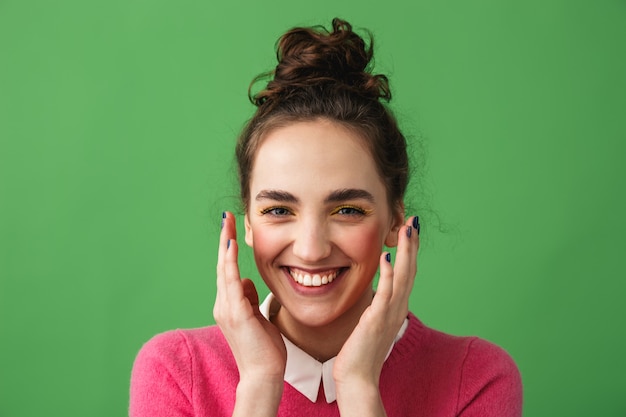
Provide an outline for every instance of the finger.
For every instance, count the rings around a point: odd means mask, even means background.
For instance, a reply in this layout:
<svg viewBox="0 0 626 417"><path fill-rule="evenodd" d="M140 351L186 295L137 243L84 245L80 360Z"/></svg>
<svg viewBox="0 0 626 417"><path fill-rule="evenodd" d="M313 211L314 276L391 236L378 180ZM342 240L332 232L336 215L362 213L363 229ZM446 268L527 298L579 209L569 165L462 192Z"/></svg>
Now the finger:
<svg viewBox="0 0 626 417"><path fill-rule="evenodd" d="M218 278L220 285L216 299L216 305L214 310L221 319L222 323L229 323L233 326L250 317L254 312L248 297L254 298L252 292L248 289L249 295L244 294L244 287L240 275L238 264L238 246L236 240L231 239L226 242L226 247L224 251L223 268L223 275ZM257 300L258 305L258 296L256 296ZM218 316L215 320L218 321Z"/></svg>
<svg viewBox="0 0 626 417"><path fill-rule="evenodd" d="M379 280L374 301L377 298L382 301L388 302L391 299L393 292L394 271L391 264L391 256L389 252L383 252L380 258L379 263Z"/></svg>
<svg viewBox="0 0 626 417"><path fill-rule="evenodd" d="M223 299L224 287L224 263L225 251L223 248L224 230L227 214L227 212L222 212L221 227L218 244L218 252L216 270L216 286L217 288L215 301L213 311L214 318L218 321L222 311L223 311L225 299Z"/></svg>
<svg viewBox="0 0 626 417"><path fill-rule="evenodd" d="M255 285L252 280L247 278L243 278L241 282L242 282L243 294L248 301L252 308L254 314L259 317L263 315L260 313L259 302L259 297Z"/></svg>
<svg viewBox="0 0 626 417"><path fill-rule="evenodd" d="M221 223L221 227L218 244L218 253L217 268L218 288L220 283L220 278L223 274L224 259L225 255L224 243L224 239L228 239L225 236L226 231L224 229L228 220L228 212L224 211L222 214Z"/></svg>
<svg viewBox="0 0 626 417"><path fill-rule="evenodd" d="M235 219L232 213L225 212L223 216L222 229L220 235L220 242L218 252L217 285L216 301L214 307L214 315L217 321L217 316L224 317L223 313L228 317L234 318L231 313L238 313L246 315L250 314L250 307L244 302L238 265L238 248L236 242L236 232Z"/></svg>
<svg viewBox="0 0 626 417"><path fill-rule="evenodd" d="M417 268L417 251L419 247L419 239L418 228L415 227L415 217L411 217L405 222L404 226L400 228L394 269L394 289L396 289L396 296L399 296L403 302L408 302L408 298L413 285Z"/></svg>
<svg viewBox="0 0 626 417"><path fill-rule="evenodd" d="M243 298L243 289L238 264L238 245L236 239L229 239L226 243L224 262L224 275L223 279L225 294L229 299L237 300Z"/></svg>
<svg viewBox="0 0 626 417"><path fill-rule="evenodd" d="M236 232L235 219L232 213L224 212L222 216L222 225L219 242L218 249L217 276L217 282L218 290L224 287L225 271L225 262L228 246L228 241L232 239L236 239Z"/></svg>
<svg viewBox="0 0 626 417"><path fill-rule="evenodd" d="M253 282L247 278L242 279L243 294L249 301L252 306L259 306L259 298L258 293Z"/></svg>

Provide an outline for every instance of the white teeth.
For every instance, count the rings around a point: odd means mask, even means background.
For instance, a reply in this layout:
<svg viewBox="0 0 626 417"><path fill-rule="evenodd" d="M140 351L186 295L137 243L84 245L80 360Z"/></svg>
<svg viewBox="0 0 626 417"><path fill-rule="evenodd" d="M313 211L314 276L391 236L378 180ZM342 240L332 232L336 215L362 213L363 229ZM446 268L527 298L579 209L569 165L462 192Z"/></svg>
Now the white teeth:
<svg viewBox="0 0 626 417"><path fill-rule="evenodd" d="M315 286L321 286L322 282L320 275L316 274L312 277L312 285Z"/></svg>
<svg viewBox="0 0 626 417"><path fill-rule="evenodd" d="M317 274L311 275L299 271L295 271L289 270L290 273L295 282L304 286L320 286L328 284L332 282L336 277L338 273L338 270L324 275Z"/></svg>

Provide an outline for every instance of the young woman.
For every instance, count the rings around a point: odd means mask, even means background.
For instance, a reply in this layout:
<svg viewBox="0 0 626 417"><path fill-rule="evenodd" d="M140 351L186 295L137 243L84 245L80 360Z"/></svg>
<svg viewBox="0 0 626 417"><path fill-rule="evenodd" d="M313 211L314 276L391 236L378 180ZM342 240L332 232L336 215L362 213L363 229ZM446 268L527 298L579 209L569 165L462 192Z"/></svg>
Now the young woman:
<svg viewBox="0 0 626 417"><path fill-rule="evenodd" d="M245 241L253 250L258 271L272 293L261 304L253 282L240 277L237 261L238 243L233 213L223 214L217 269L217 295L213 314L218 326L169 332L156 336L143 347L135 362L131 385L130 416L417 416L512 417L521 415L521 380L515 364L503 350L481 339L450 336L427 327L408 311L408 301L415 276L420 227L418 216L405 217L403 200L409 171L405 140L388 108L380 101L391 99L386 77L367 72L373 52L347 22L335 18L331 32L318 28L295 28L283 35L278 44L279 62L267 87L252 98L259 109L244 129L236 149L245 223ZM384 247L397 247L394 263ZM372 283L377 270L381 275L375 292Z"/></svg>

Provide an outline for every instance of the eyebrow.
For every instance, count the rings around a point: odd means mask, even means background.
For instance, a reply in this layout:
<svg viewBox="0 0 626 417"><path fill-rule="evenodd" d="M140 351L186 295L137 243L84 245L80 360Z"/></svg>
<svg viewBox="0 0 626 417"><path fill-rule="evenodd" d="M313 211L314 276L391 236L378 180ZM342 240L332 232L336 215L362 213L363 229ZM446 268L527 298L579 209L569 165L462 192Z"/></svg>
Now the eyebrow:
<svg viewBox="0 0 626 417"><path fill-rule="evenodd" d="M255 200L259 201L260 200L272 200L289 203L297 203L299 200L292 194L285 191L275 190L262 190L256 195Z"/></svg>
<svg viewBox="0 0 626 417"><path fill-rule="evenodd" d="M365 200L371 203L375 202L373 195L367 191L362 189L340 189L332 192L325 198L324 203L335 203L350 200ZM256 201L265 200L271 200L288 203L297 203L300 201L294 195L288 192L280 190L262 190L256 195L255 199Z"/></svg>
<svg viewBox="0 0 626 417"><path fill-rule="evenodd" d="M371 203L375 202L373 195L367 191L362 189L340 189L332 192L329 196L325 198L325 203L334 203L349 200L365 200Z"/></svg>

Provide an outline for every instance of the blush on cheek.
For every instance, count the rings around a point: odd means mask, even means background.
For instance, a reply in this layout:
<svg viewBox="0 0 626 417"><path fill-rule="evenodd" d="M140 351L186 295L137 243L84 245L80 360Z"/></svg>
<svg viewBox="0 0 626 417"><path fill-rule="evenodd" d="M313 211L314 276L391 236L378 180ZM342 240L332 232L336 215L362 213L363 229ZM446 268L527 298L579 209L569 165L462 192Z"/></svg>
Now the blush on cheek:
<svg viewBox="0 0 626 417"><path fill-rule="evenodd" d="M382 248L382 243L379 228L373 227L360 229L358 234L355 233L351 238L352 245L355 256L362 259L362 255L369 254L376 252L378 255Z"/></svg>
<svg viewBox="0 0 626 417"><path fill-rule="evenodd" d="M348 240L343 242L343 251L351 258L353 262L361 264L365 271L373 276L378 268L379 260L383 247L383 238L381 235L381 226L377 224L371 225L364 225L351 233L347 236Z"/></svg>
<svg viewBox="0 0 626 417"><path fill-rule="evenodd" d="M282 278L275 276L278 274L273 269L273 264L274 260L280 251L280 240L277 241L275 233L270 233L262 228L255 228L253 231L253 241L252 247L256 266L259 274L269 289L273 293L278 293L278 286Z"/></svg>
<svg viewBox="0 0 626 417"><path fill-rule="evenodd" d="M253 233L254 238L252 247L257 264L263 260L267 261L268 257L271 259L272 258L272 254L276 250L272 247L276 244L276 240L272 233L264 233L263 229L256 229Z"/></svg>

